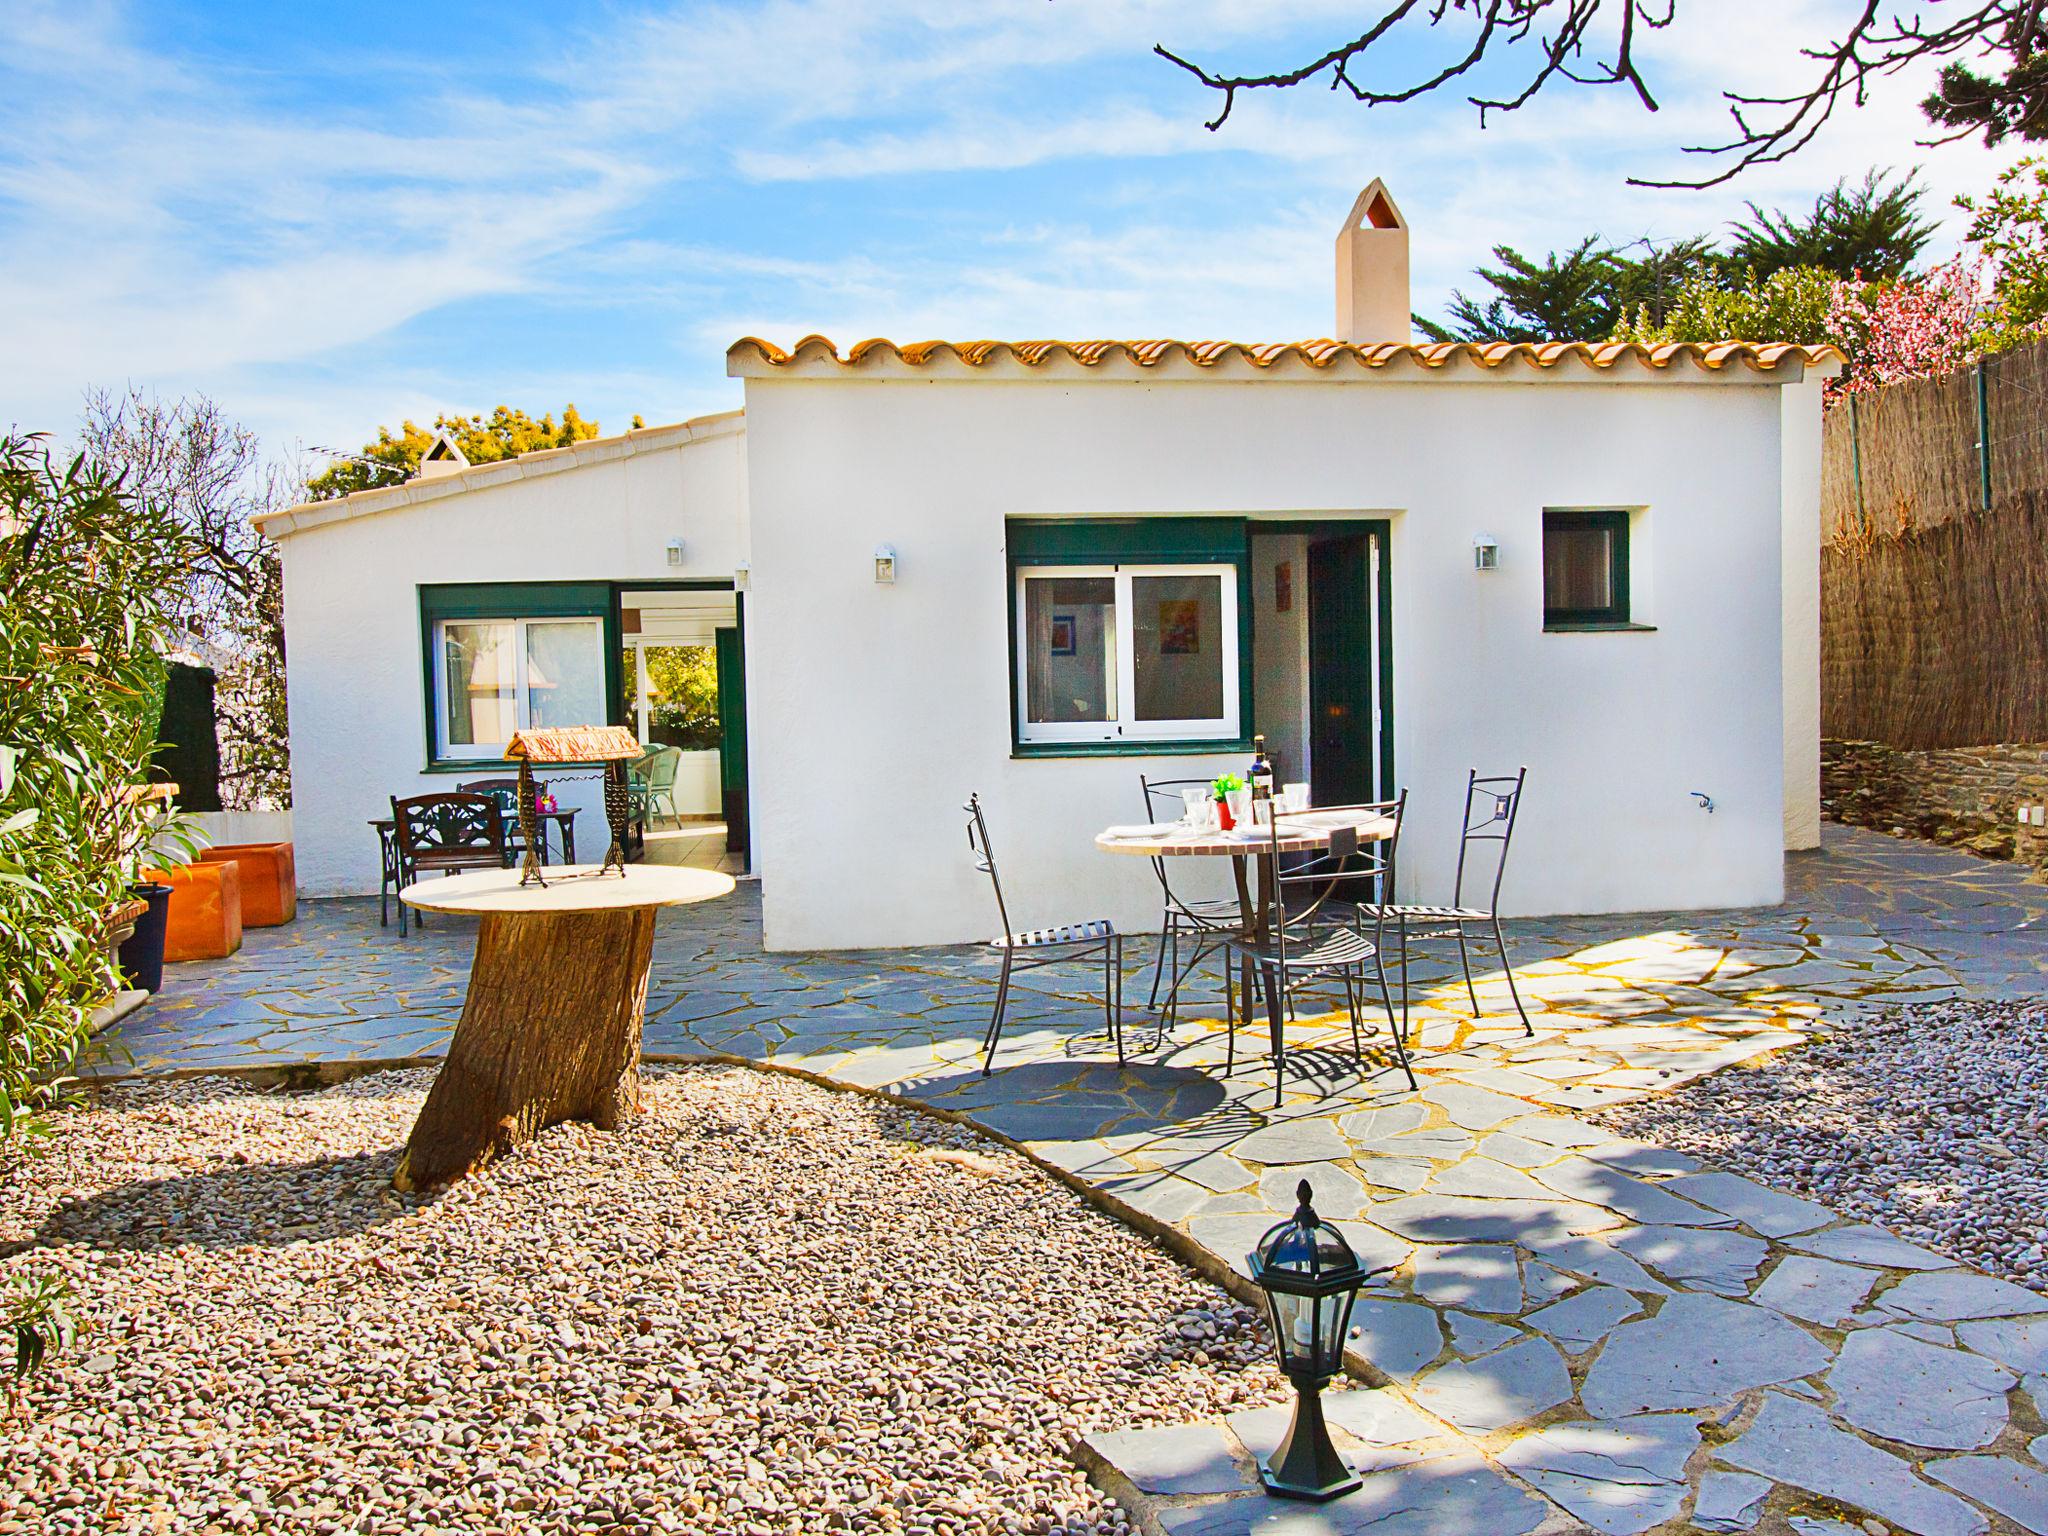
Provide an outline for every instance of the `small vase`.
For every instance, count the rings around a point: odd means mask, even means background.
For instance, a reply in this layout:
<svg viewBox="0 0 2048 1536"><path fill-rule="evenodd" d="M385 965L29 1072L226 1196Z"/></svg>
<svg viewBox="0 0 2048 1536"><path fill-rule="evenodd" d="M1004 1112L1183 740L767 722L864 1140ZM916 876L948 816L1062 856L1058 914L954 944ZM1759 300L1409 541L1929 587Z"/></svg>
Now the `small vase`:
<svg viewBox="0 0 2048 1536"><path fill-rule="evenodd" d="M1228 798L1219 795L1215 802L1219 830L1226 832L1233 830L1235 824Z"/></svg>

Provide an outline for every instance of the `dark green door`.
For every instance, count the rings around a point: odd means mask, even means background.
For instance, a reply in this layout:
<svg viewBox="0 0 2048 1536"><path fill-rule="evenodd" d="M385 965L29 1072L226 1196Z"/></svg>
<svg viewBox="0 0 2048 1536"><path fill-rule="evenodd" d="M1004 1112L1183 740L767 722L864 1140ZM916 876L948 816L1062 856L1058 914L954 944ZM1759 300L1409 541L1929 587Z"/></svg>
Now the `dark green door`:
<svg viewBox="0 0 2048 1536"><path fill-rule="evenodd" d="M740 627L720 627L715 632L715 644L720 742L721 799L728 851L746 857L748 849L748 791L746 709L743 635Z"/></svg>
<svg viewBox="0 0 2048 1536"><path fill-rule="evenodd" d="M1310 779L1313 802L1321 806L1376 800L1377 756L1374 726L1374 594L1371 581L1370 534L1362 533L1312 540L1308 553L1309 684L1311 723Z"/></svg>

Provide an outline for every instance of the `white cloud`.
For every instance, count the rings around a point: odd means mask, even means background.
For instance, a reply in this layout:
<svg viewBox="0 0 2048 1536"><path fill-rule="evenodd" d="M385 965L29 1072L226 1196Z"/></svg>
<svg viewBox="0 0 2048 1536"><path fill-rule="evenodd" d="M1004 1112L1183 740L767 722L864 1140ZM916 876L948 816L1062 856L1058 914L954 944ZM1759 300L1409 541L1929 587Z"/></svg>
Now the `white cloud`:
<svg viewBox="0 0 2048 1536"><path fill-rule="evenodd" d="M1359 0L771 0L595 14L567 43L473 65L460 49L334 57L300 89L287 64L145 44L137 15L115 4L16 2L0 45L0 420L62 424L87 383L209 388L266 432L318 442L358 438L372 422L501 400L541 407L570 398L608 420L712 409L732 400L721 352L742 331L795 335L1314 335L1330 327L1330 240L1358 185L1384 174L1414 224L1417 307L1434 311L1496 241L1540 252L1596 231L1613 240L1719 229L1750 200L1793 206L1873 164L1920 168L1938 210L2010 158L1970 146L1918 151L1920 79L1886 82L1863 112L1845 111L1809 153L1709 193L1631 189L1624 176L1686 168L1678 147L1724 133L1723 84L1773 89L1803 78L1795 47L1826 38L1848 0L1682 0L1681 25L1643 44L1665 111L1650 116L1621 91L1564 88L1485 130L1455 98L1368 112L1319 87L1245 98L1220 134L1202 129L1215 99L1148 51L1159 40L1207 60L1268 66L1308 55L1357 25Z"/></svg>

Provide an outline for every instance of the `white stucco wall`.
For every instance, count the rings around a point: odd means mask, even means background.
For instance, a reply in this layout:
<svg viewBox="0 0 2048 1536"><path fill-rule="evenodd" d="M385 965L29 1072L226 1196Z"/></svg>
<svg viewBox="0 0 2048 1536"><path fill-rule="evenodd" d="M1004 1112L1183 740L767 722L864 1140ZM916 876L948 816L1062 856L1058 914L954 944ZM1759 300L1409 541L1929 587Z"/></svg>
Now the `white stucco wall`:
<svg viewBox="0 0 2048 1536"><path fill-rule="evenodd" d="M283 552L296 859L302 893L312 896L376 892L379 866L368 819L388 813L389 797L450 790L462 779L503 775L502 767L426 773L418 586L454 582L729 580L745 558L745 458L741 425L735 418L692 432L655 428L652 445L580 463L541 459L529 474L508 468L466 489L355 516L345 504L292 518L300 527L270 527ZM560 786L563 805L577 804L578 856L601 857L607 836L595 782ZM674 537L684 540L685 564L669 566L665 547Z"/></svg>
<svg viewBox="0 0 2048 1536"><path fill-rule="evenodd" d="M1784 845L1789 851L1819 848L1821 841L1820 763L1820 529L1822 384L1817 378L1781 391L1783 435L1782 486L1782 563L1784 587Z"/></svg>
<svg viewBox="0 0 2048 1536"><path fill-rule="evenodd" d="M1530 768L1530 790L1503 901L1508 912L1616 911L1765 904L1781 899L1784 813L1780 389L1744 372L1640 382L1097 382L1076 369L1047 380L754 376L746 382L753 580L748 628L754 827L769 945L779 948L966 940L995 926L986 882L968 864L958 808L970 788L983 794L1018 923L1109 917L1132 931L1157 925L1157 891L1144 860L1101 855L1089 841L1100 826L1134 819L1140 764L1180 774L1241 767L1237 753L1218 758L1012 758L1004 516L1230 515L1391 517L1397 779L1413 791L1401 867L1408 896L1447 898L1465 770ZM1544 507L1638 507L1635 590L1655 633L1543 634L1539 522ZM1483 530L1501 539L1501 569L1475 573L1470 543ZM897 584L876 585L870 557L882 542L898 552ZM1710 793L1718 811L1702 813L1691 790Z"/></svg>

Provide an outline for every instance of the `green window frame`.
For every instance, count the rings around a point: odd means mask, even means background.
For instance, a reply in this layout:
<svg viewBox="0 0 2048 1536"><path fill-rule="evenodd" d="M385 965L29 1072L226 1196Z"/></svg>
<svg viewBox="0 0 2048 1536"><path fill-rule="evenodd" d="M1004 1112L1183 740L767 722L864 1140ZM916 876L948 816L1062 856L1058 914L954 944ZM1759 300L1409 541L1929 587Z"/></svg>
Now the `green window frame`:
<svg viewBox="0 0 2048 1536"><path fill-rule="evenodd" d="M1544 603L1543 620L1545 629L1630 628L1629 555L1630 514L1625 510L1546 509L1542 514ZM1553 569L1566 556L1562 541L1590 534L1606 535L1605 604L1556 604L1551 599Z"/></svg>
<svg viewBox="0 0 2048 1536"><path fill-rule="evenodd" d="M425 764L428 772L468 773L510 765L501 753L467 752L445 746L441 718L441 636L449 623L500 623L513 625L522 645L525 624L553 620L592 620L598 624L604 677L605 723L613 723L621 690L619 625L615 592L610 582L422 584L418 587Z"/></svg>
<svg viewBox="0 0 2048 1536"><path fill-rule="evenodd" d="M1252 606L1247 522L1242 517L1150 517L1113 519L1011 518L1006 523L1012 749L1015 756L1171 755L1244 749L1252 737ZM1134 653L1140 587L1155 582L1198 581L1212 575L1220 580L1215 611L1223 639L1220 707L1215 715L1196 721L1142 721L1129 706L1138 686ZM1028 720L1029 673L1025 640L1030 584L1038 579L1090 583L1116 616L1110 648L1117 705L1109 719L1067 723Z"/></svg>

